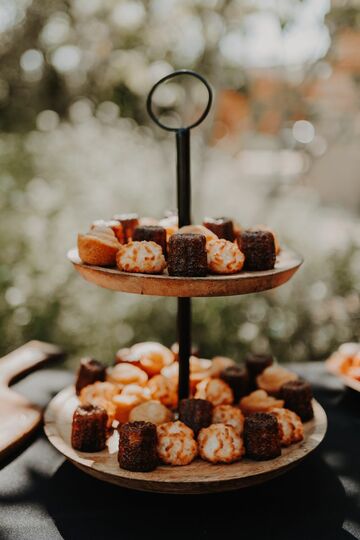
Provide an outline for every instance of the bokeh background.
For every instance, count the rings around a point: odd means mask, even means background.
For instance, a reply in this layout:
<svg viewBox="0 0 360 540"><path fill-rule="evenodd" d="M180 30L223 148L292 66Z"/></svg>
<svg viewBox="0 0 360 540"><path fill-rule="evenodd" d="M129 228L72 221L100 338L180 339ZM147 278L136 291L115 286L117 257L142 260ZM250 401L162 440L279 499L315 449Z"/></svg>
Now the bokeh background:
<svg viewBox="0 0 360 540"><path fill-rule="evenodd" d="M192 137L193 219L199 223L204 215L231 215L244 227L264 222L276 230L281 240L304 255L306 263L290 284L269 293L235 298L194 300L194 336L203 356L225 354L240 359L245 351L272 351L281 362L325 359L340 342L359 339L360 291L360 108L360 1L337 0L45 0L0 0L0 353L4 353L33 337L58 343L70 352L71 363L83 353L110 362L118 347L148 339L158 339L169 345L176 339L176 300L140 297L103 291L82 281L66 260L66 250L75 244L77 231L86 231L92 220L130 211L157 218L175 206L174 138L155 127L147 116L145 105L147 92L160 77L178 68L193 68L208 78L217 94L212 114ZM182 87L174 82L158 98L164 113L184 99Z"/></svg>

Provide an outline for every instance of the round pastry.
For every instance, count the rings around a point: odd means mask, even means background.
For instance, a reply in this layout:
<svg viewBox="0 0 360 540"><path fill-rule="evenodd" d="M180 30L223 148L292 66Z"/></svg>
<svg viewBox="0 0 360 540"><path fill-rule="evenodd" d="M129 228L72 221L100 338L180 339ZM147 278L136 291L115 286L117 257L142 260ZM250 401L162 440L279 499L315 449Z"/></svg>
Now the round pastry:
<svg viewBox="0 0 360 540"><path fill-rule="evenodd" d="M90 228L90 231L98 229L100 227L108 227L112 229L117 239L120 243L124 243L124 235L123 228L120 222L116 220L111 220L107 221L103 220L97 220L92 223L92 224Z"/></svg>
<svg viewBox="0 0 360 540"><path fill-rule="evenodd" d="M249 377L249 383L250 389L256 389L256 377L262 373L266 368L273 364L273 357L270 355L265 355L255 354L249 353L245 358L245 363L248 371Z"/></svg>
<svg viewBox="0 0 360 540"><path fill-rule="evenodd" d="M86 264L100 266L114 266L116 262L116 255L121 246L113 230L109 227L100 225L102 226L95 226L88 234L78 234L78 250L80 259Z"/></svg>
<svg viewBox="0 0 360 540"><path fill-rule="evenodd" d="M264 390L268 393L275 396L279 395L280 390L284 383L291 381L297 380L298 376L294 373L278 365L272 365L265 369L256 379L257 384L259 388Z"/></svg>
<svg viewBox="0 0 360 540"><path fill-rule="evenodd" d="M116 256L116 263L119 270L134 273L139 273L158 274L162 272L166 266L166 262L161 248L157 243L144 241L140 242L135 242L136 241L120 246Z"/></svg>
<svg viewBox="0 0 360 540"><path fill-rule="evenodd" d="M121 468L132 471L142 472L146 472L154 470L158 463L158 459L156 450L157 440L156 426L148 422L133 422L122 424L119 429L119 442L118 461Z"/></svg>
<svg viewBox="0 0 360 540"><path fill-rule="evenodd" d="M178 231L178 233L181 233L185 234L189 233L200 234L204 235L206 239L206 243L207 243L212 240L217 239L218 239L217 235L213 233L210 229L207 228L202 225L188 225L181 227Z"/></svg>
<svg viewBox="0 0 360 540"><path fill-rule="evenodd" d="M115 407L112 401L115 395L119 394L119 388L110 382L102 382L98 381L85 387L80 391L79 400L82 406L91 405L105 409L108 415L108 426L111 426L115 416Z"/></svg>
<svg viewBox="0 0 360 540"><path fill-rule="evenodd" d="M107 369L107 373L106 377L107 381L111 382L118 385L122 387L125 385L134 383L144 387L148 381L148 377L147 373L138 367L129 363L121 363Z"/></svg>
<svg viewBox="0 0 360 540"><path fill-rule="evenodd" d="M148 384L148 388L151 390L152 399L160 401L164 405L171 408L175 408L177 405L177 384L173 380L169 379L164 376L160 374L155 376L151 378Z"/></svg>
<svg viewBox="0 0 360 540"><path fill-rule="evenodd" d="M132 409L144 401L139 395L131 394L122 394L124 393L114 396L112 402L115 408L115 412L114 417L117 421L121 423L125 423L129 421L129 417Z"/></svg>
<svg viewBox="0 0 360 540"><path fill-rule="evenodd" d="M263 271L273 269L276 261L275 243L273 234L268 231L260 230L246 230L241 232L237 239L239 247L242 252L245 256L245 260L244 269L251 271Z"/></svg>
<svg viewBox="0 0 360 540"><path fill-rule="evenodd" d="M191 399L181 399L179 406L179 420L181 421L193 430L193 431L196 436L201 429L210 425L212 420L213 405L209 401L201 399L189 398Z"/></svg>
<svg viewBox="0 0 360 540"><path fill-rule="evenodd" d="M278 421L279 433L281 444L283 446L288 446L294 443L299 442L304 439L303 425L299 416L295 413L287 409L281 408L272 409L271 414L275 415Z"/></svg>
<svg viewBox="0 0 360 540"><path fill-rule="evenodd" d="M129 422L140 421L150 422L156 425L159 425L173 420L173 413L166 407L158 401L152 400L140 404L134 407L131 411L129 417Z"/></svg>
<svg viewBox="0 0 360 540"><path fill-rule="evenodd" d="M200 277L206 275L208 271L207 264L206 243L206 239L204 235L190 233L186 234L182 233L177 233L170 236L168 247L168 271L170 276Z"/></svg>
<svg viewBox="0 0 360 540"><path fill-rule="evenodd" d="M230 386L234 394L234 398L235 402L238 402L240 398L247 394L249 389L248 384L249 380L247 371L245 366L241 365L234 365L226 368L221 372L220 377L223 380Z"/></svg>
<svg viewBox="0 0 360 540"><path fill-rule="evenodd" d="M285 407L295 412L300 417L302 421L307 421L313 418L314 413L313 412L312 401L313 395L311 386L307 381L301 380L294 380L286 383L281 387L281 396L285 402Z"/></svg>
<svg viewBox="0 0 360 540"><path fill-rule="evenodd" d="M166 237L166 231L163 227L156 225L157 226L151 225L147 226L138 226L135 230L133 236L133 241L152 241L156 243L161 246L164 256L166 257L167 242Z"/></svg>
<svg viewBox="0 0 360 540"><path fill-rule="evenodd" d="M173 214L164 218L159 221L159 225L163 227L166 231L167 241L169 241L170 237L178 231L178 216L174 214Z"/></svg>
<svg viewBox="0 0 360 540"><path fill-rule="evenodd" d="M138 357L139 361L139 366L151 377L160 373L163 367L170 365L174 360L174 356L170 349L157 342L142 342L136 344L131 347L131 354L134 357Z"/></svg>
<svg viewBox="0 0 360 540"><path fill-rule="evenodd" d="M87 405L77 407L73 415L71 439L72 448L84 452L97 452L102 450L106 447L106 442L108 415L105 409L91 405Z"/></svg>
<svg viewBox="0 0 360 540"><path fill-rule="evenodd" d="M219 405L213 408L212 423L216 424L219 423L223 424L230 425L234 428L239 435L241 435L243 431L244 421L244 416L240 409L236 407L229 405Z"/></svg>
<svg viewBox="0 0 360 540"><path fill-rule="evenodd" d="M129 395L136 396L139 400L144 401L149 401L151 398L151 393L149 388L145 386L141 386L137 384L132 383L125 386L122 391L120 395Z"/></svg>
<svg viewBox="0 0 360 540"><path fill-rule="evenodd" d="M165 423L157 427L157 435L158 439L157 448L158 456L163 462L167 464L180 466L189 464L197 456L197 444L194 438L193 431L183 423L179 421Z"/></svg>
<svg viewBox="0 0 360 540"><path fill-rule="evenodd" d="M210 376L210 371L208 368L210 361L206 359L200 359L191 355L190 360L190 392L193 393L195 392L197 384L201 381L206 378ZM161 370L161 374L165 377L172 380L174 384L178 385L179 373L179 362L175 362L165 367Z"/></svg>
<svg viewBox="0 0 360 540"><path fill-rule="evenodd" d="M218 274L232 274L240 272L243 268L245 257L236 244L224 239L219 239L208 242L207 247L207 261L209 270L213 273Z"/></svg>
<svg viewBox="0 0 360 540"><path fill-rule="evenodd" d="M198 436L199 453L201 458L212 463L232 463L240 459L245 453L244 445L241 437L232 426L219 423L202 429Z"/></svg>
<svg viewBox="0 0 360 540"><path fill-rule="evenodd" d="M252 414L245 418L244 429L244 440L247 454L251 459L258 460L266 460L275 458L281 455L281 447L278 422L276 416L268 413L260 412Z"/></svg>
<svg viewBox="0 0 360 540"><path fill-rule="evenodd" d="M115 364L122 363L129 363L139 367L140 363L140 359L139 355L135 355L133 352L131 347L129 348L122 348L117 351L115 357Z"/></svg>
<svg viewBox="0 0 360 540"><path fill-rule="evenodd" d="M266 412L270 411L274 408L280 408L284 406L284 401L273 397L268 395L264 390L256 390L247 396L243 397L240 401L239 405L242 412L246 415L257 412Z"/></svg>
<svg viewBox="0 0 360 540"><path fill-rule="evenodd" d="M220 218L205 218L203 224L207 228L211 230L217 237L233 242L235 238L233 221L227 218L224 217Z"/></svg>
<svg viewBox="0 0 360 540"><path fill-rule="evenodd" d="M235 361L233 359L226 357L221 356L217 356L212 359L212 363L210 369L210 376L214 378L219 378L222 371L228 367L235 365Z"/></svg>
<svg viewBox="0 0 360 540"><path fill-rule="evenodd" d="M125 242L131 242L134 232L139 223L138 215L134 213L135 214L119 214L114 216L113 219L120 222L123 228L124 238Z"/></svg>
<svg viewBox="0 0 360 540"><path fill-rule="evenodd" d="M80 361L80 365L78 370L76 383L75 386L76 390L76 394L79 395L82 388L97 381L105 381L105 367L101 363L96 360L92 358L82 358Z"/></svg>
<svg viewBox="0 0 360 540"><path fill-rule="evenodd" d="M211 402L214 406L224 404L232 404L234 400L233 392L229 385L220 379L207 377L198 384L196 388L195 398L205 399Z"/></svg>

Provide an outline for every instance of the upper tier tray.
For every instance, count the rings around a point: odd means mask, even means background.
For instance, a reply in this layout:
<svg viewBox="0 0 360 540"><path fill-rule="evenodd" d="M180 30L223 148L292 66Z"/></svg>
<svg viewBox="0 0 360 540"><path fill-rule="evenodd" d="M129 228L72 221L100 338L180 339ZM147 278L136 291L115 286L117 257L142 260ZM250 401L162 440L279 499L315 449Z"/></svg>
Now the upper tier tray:
<svg viewBox="0 0 360 540"><path fill-rule="evenodd" d="M265 291L279 286L287 282L302 264L303 260L301 256L287 249L283 249L277 258L275 268L271 270L258 272L242 272L238 274L200 277L193 278L171 277L165 273L161 275L154 275L122 272L114 268L101 267L84 264L79 257L77 249L73 249L68 252L68 258L74 265L77 271L88 281L104 288L110 289L115 291L147 295L182 297L205 297L239 295Z"/></svg>

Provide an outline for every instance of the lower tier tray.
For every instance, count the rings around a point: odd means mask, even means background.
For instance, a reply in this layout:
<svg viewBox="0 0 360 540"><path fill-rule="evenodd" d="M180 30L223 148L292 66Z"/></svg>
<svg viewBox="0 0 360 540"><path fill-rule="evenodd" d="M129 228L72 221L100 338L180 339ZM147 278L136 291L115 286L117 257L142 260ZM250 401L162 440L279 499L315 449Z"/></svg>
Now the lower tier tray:
<svg viewBox="0 0 360 540"><path fill-rule="evenodd" d="M127 488L143 491L182 494L194 494L229 491L262 483L286 472L296 465L317 447L324 438L327 427L327 418L325 412L319 403L314 400L314 419L304 424L305 437L302 442L283 449L281 456L273 460L258 462L246 459L230 465L214 465L198 459L189 465L180 467L160 466L153 472L143 473L130 472L118 467L116 445L112 448L96 453L85 453L74 450L70 443L72 415L78 403L73 386L64 389L51 401L45 413L45 433L55 448L80 469L98 479Z"/></svg>
<svg viewBox="0 0 360 540"><path fill-rule="evenodd" d="M160 275L154 275L122 272L114 268L100 267L84 264L79 257L77 249L73 249L68 252L68 258L84 279L101 287L122 292L149 295L183 297L200 297L225 296L246 294L264 291L277 287L287 282L303 263L303 258L291 250L283 249L277 257L274 269L265 271L241 272L237 274L200 277L194 278L171 277L165 273Z"/></svg>

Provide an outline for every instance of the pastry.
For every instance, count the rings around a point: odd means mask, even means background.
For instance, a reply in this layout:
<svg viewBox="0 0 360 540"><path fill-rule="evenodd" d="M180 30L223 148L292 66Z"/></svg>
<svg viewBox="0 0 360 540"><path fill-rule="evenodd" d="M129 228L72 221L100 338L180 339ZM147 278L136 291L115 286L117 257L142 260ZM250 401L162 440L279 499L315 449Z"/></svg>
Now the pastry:
<svg viewBox="0 0 360 540"><path fill-rule="evenodd" d="M112 401L114 396L119 393L119 388L110 382L102 382L98 381L85 387L80 391L79 400L82 406L91 405L100 407L106 410L108 417L108 427L110 427L115 416L115 407Z"/></svg>
<svg viewBox="0 0 360 540"><path fill-rule="evenodd" d="M132 422L123 424L119 428L119 440L118 461L121 468L132 471L141 472L148 472L155 469L158 463L158 459L156 449L157 441L156 426L149 422Z"/></svg>
<svg viewBox="0 0 360 540"><path fill-rule="evenodd" d="M107 412L102 408L91 405L85 405L83 406L78 406L74 412L72 424L71 444L74 449L84 452L98 452L104 449L106 445L107 426L108 418Z"/></svg>
<svg viewBox="0 0 360 540"><path fill-rule="evenodd" d="M241 435L243 431L244 421L244 416L240 409L236 407L229 405L219 405L213 408L212 423L216 424L219 423L230 425L234 428L239 435Z"/></svg>
<svg viewBox="0 0 360 540"><path fill-rule="evenodd" d="M162 227L157 225L155 226L138 226L135 230L133 236L133 241L152 241L156 243L161 246L164 256L166 257L167 244L166 235L166 230Z"/></svg>
<svg viewBox="0 0 360 540"><path fill-rule="evenodd" d="M140 366L140 359L139 355L134 354L131 347L129 348L122 348L117 351L115 357L115 364L122 363L129 363L138 367Z"/></svg>
<svg viewBox="0 0 360 540"><path fill-rule="evenodd" d="M275 396L279 395L280 390L283 384L290 381L298 379L298 377L295 373L275 364L265 369L256 379L257 384L259 388L264 390L268 393Z"/></svg>
<svg viewBox="0 0 360 540"><path fill-rule="evenodd" d="M158 437L157 449L158 455L162 462L167 464L180 466L183 465L188 465L197 456L197 444L195 440L193 431L183 423L179 421L161 424L157 428L157 439Z"/></svg>
<svg viewBox="0 0 360 540"><path fill-rule="evenodd" d="M207 249L207 260L209 271L215 274L232 274L240 272L243 267L245 259L244 255L236 244L224 239L217 239L208 242L206 249Z"/></svg>
<svg viewBox="0 0 360 540"><path fill-rule="evenodd" d="M122 224L124 237L125 242L129 242L132 240L135 228L139 225L139 220L138 215L134 213L135 214L118 214L113 216L113 220L119 221Z"/></svg>
<svg viewBox="0 0 360 540"><path fill-rule="evenodd" d="M263 271L273 269L275 264L276 258L274 237L269 231L259 230L246 230L241 232L237 239L239 247L245 257L244 269L251 271Z"/></svg>
<svg viewBox="0 0 360 540"><path fill-rule="evenodd" d="M179 406L179 420L181 421L193 430L193 431L196 436L201 429L210 425L212 420L213 405L208 400L191 398L189 399L181 399Z"/></svg>
<svg viewBox="0 0 360 540"><path fill-rule="evenodd" d="M300 417L302 421L307 421L313 418L314 413L313 412L312 401L313 395L311 386L307 381L301 380L294 380L285 383L281 388L281 396L285 402L285 407L296 413Z"/></svg>
<svg viewBox="0 0 360 540"><path fill-rule="evenodd" d="M265 412L258 412L250 415L245 418L244 429L244 439L247 457L256 460L267 460L275 458L281 455L281 446L278 422L276 416Z"/></svg>
<svg viewBox="0 0 360 540"><path fill-rule="evenodd" d="M177 361L179 360L179 346L178 342L176 342L171 346L171 350L174 355L174 360ZM191 347L191 356L199 356L199 349L197 345L196 344L192 344Z"/></svg>
<svg viewBox="0 0 360 540"><path fill-rule="evenodd" d="M103 220L97 220L92 223L92 224L90 228L90 231L95 230L100 228L98 227L108 227L112 229L117 239L120 243L124 243L124 236L123 227L119 221L115 220L111 220L107 221Z"/></svg>
<svg viewBox="0 0 360 540"><path fill-rule="evenodd" d="M233 359L226 357L221 356L217 356L212 359L212 361L210 369L210 376L215 378L219 378L222 371L228 367L235 365L235 361Z"/></svg>
<svg viewBox="0 0 360 540"><path fill-rule="evenodd" d="M144 241L138 242L135 241L121 246L116 255L116 265L120 271L136 273L158 274L162 272L166 266L166 262L161 248L157 243Z"/></svg>
<svg viewBox="0 0 360 540"><path fill-rule="evenodd" d="M256 412L267 412L271 410L276 407L279 408L283 407L284 401L280 399L275 399L274 397L270 396L263 390L256 390L247 396L243 397L240 401L239 405L242 412L246 415Z"/></svg>
<svg viewBox="0 0 360 540"><path fill-rule="evenodd" d="M207 228L202 225L188 225L181 227L178 231L178 233L187 234L189 233L200 234L204 235L206 239L206 244L210 241L218 238L211 230Z"/></svg>
<svg viewBox="0 0 360 540"><path fill-rule="evenodd" d="M205 276L208 271L207 267L206 240L204 235L191 233L185 234L180 234L176 233L170 237L168 247L168 271L170 276L177 276L196 277Z"/></svg>
<svg viewBox="0 0 360 540"><path fill-rule="evenodd" d="M257 230L261 230L269 232L273 235L274 239L275 249L276 256L277 255L279 254L281 250L279 242L277 237L272 229L265 225L257 225L257 226L249 228L248 230L252 231Z"/></svg>
<svg viewBox="0 0 360 540"><path fill-rule="evenodd" d="M112 229L106 226L95 226L88 234L78 234L78 250L80 259L86 264L100 266L114 266L116 262L116 255L121 246Z"/></svg>
<svg viewBox="0 0 360 540"><path fill-rule="evenodd" d="M208 218L210 217L204 219L203 226L207 228L213 232L217 237L233 242L235 238L234 233L234 228L233 221L227 218L221 217L223 218Z"/></svg>
<svg viewBox="0 0 360 540"><path fill-rule="evenodd" d="M125 394L121 393L113 397L112 402L115 408L114 418L120 423L125 423L129 421L129 417L132 410L138 405L144 401L137 395L131 394Z"/></svg>
<svg viewBox="0 0 360 540"><path fill-rule="evenodd" d="M294 412L290 410L283 408L276 408L271 411L271 414L275 415L278 421L279 433L281 444L283 446L288 446L294 443L299 442L304 438L303 426L300 417Z"/></svg>
<svg viewBox="0 0 360 540"><path fill-rule="evenodd" d="M169 241L170 237L178 231L178 216L175 214L170 214L170 215L160 220L158 224L163 227L166 231L167 241Z"/></svg>
<svg viewBox="0 0 360 540"><path fill-rule="evenodd" d="M264 370L266 368L273 364L273 358L271 355L267 355L255 354L249 353L245 358L245 364L247 368L249 377L249 389L256 389L256 377L261 374Z"/></svg>
<svg viewBox="0 0 360 540"><path fill-rule="evenodd" d="M173 413L159 401L151 400L140 404L134 407L131 411L129 417L129 422L140 421L150 422L157 425L172 421L174 417Z"/></svg>
<svg viewBox="0 0 360 540"><path fill-rule="evenodd" d="M76 394L79 395L82 388L97 381L105 381L105 367L101 363L96 360L92 358L83 358L80 360L80 364L77 375L77 379L75 385L76 390Z"/></svg>
<svg viewBox="0 0 360 540"><path fill-rule="evenodd" d="M160 374L150 379L148 386L151 392L152 399L160 401L164 405L171 408L175 408L177 405L177 384L172 380L167 378Z"/></svg>
<svg viewBox="0 0 360 540"><path fill-rule="evenodd" d="M226 368L221 372L220 377L223 380L230 386L233 391L234 397L235 402L238 402L241 397L245 396L248 392L248 374L245 365L234 365Z"/></svg>
<svg viewBox="0 0 360 540"><path fill-rule="evenodd" d="M145 386L148 380L148 376L147 373L138 367L129 363L121 363L107 369L106 380L112 383L120 386L121 389L125 385L133 383L141 386Z"/></svg>
<svg viewBox="0 0 360 540"><path fill-rule="evenodd" d="M174 356L170 349L159 343L155 342L143 342L135 344L131 348L131 354L139 358L139 366L151 377L160 373L162 368L171 364L174 360Z"/></svg>
<svg viewBox="0 0 360 540"><path fill-rule="evenodd" d="M120 395L130 395L135 396L142 402L149 401L151 398L151 393L149 388L145 386L146 387L133 383L125 386L122 391Z"/></svg>
<svg viewBox="0 0 360 540"><path fill-rule="evenodd" d="M205 399L211 402L214 406L224 404L232 404L234 400L233 392L229 385L220 379L207 377L198 384L196 388L195 398Z"/></svg>
<svg viewBox="0 0 360 540"><path fill-rule="evenodd" d="M210 376L210 371L209 366L211 366L211 361L206 359L200 359L194 356L190 356L190 390L191 394L195 392L197 384L205 378ZM175 362L165 367L161 370L161 374L167 378L172 380L178 386L179 370L179 362Z"/></svg>
<svg viewBox="0 0 360 540"><path fill-rule="evenodd" d="M198 436L198 440L199 454L201 458L212 463L232 463L238 460L244 455L245 451L243 441L240 436L232 426L219 423L202 429Z"/></svg>

